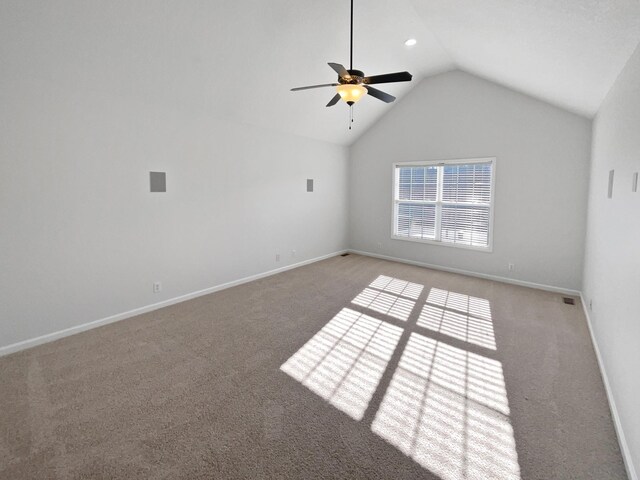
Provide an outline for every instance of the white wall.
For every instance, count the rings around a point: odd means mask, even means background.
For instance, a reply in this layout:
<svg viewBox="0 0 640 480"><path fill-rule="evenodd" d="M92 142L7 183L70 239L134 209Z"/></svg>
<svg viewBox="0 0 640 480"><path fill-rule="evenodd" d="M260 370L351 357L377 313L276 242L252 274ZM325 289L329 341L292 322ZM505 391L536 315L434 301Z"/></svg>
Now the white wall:
<svg viewBox="0 0 640 480"><path fill-rule="evenodd" d="M225 121L205 112L137 97L94 90L90 84L65 85L44 79L14 74L4 70L0 79L0 347L29 339L237 279L347 248L347 150L343 147ZM167 171L168 193L149 193L149 171ZM315 179L315 193L306 193L306 178ZM163 285L162 293L152 294L152 283L158 279ZM275 253L281 253L282 261L275 263Z"/></svg>
<svg viewBox="0 0 640 480"><path fill-rule="evenodd" d="M581 286L591 132L591 121L460 71L454 71L423 80L419 85L352 146L350 165L350 246L355 249L409 260L578 291ZM392 162L497 156L493 253L488 253L391 239ZM508 272L508 263L515 263L515 271Z"/></svg>
<svg viewBox="0 0 640 480"><path fill-rule="evenodd" d="M627 446L636 470L640 471L640 386L640 255L640 192L632 193L632 175L640 169L640 47L631 58L604 102L594 122L593 145L589 197L587 240L583 293L586 303L592 302L592 309L589 313L596 342L598 346L622 427ZM607 199L609 170L615 170L613 198Z"/></svg>

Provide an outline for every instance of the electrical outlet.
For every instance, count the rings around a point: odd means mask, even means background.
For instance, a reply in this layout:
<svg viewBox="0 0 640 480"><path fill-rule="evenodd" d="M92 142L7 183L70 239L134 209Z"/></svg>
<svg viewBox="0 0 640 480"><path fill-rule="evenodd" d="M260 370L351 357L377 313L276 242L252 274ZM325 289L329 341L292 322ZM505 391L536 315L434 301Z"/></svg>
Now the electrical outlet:
<svg viewBox="0 0 640 480"><path fill-rule="evenodd" d="M291 257L294 258L296 257L296 251L295 249L291 251Z"/></svg>
<svg viewBox="0 0 640 480"><path fill-rule="evenodd" d="M162 290L162 286L161 282L158 281L153 283L153 291L154 293L158 293Z"/></svg>
<svg viewBox="0 0 640 480"><path fill-rule="evenodd" d="M383 247L383 246L382 242L377 242L377 246L379 250L380 248L380 251Z"/></svg>
<svg viewBox="0 0 640 480"><path fill-rule="evenodd" d="M275 261L278 262L280 261L280 255L278 252L275 256Z"/></svg>
<svg viewBox="0 0 640 480"><path fill-rule="evenodd" d="M515 264L511 263L509 263L508 266L508 270L510 271L514 271L515 269Z"/></svg>

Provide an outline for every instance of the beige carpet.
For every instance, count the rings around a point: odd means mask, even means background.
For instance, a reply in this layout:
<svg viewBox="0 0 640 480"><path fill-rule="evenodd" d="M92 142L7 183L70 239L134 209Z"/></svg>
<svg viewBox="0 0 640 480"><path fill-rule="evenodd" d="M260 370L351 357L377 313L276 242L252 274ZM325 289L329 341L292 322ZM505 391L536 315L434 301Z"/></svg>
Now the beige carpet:
<svg viewBox="0 0 640 480"><path fill-rule="evenodd" d="M501 479L617 479L626 478L594 352L581 308L563 304L560 295L358 256L337 257L47 344L0 359L0 479L105 479L356 478Z"/></svg>

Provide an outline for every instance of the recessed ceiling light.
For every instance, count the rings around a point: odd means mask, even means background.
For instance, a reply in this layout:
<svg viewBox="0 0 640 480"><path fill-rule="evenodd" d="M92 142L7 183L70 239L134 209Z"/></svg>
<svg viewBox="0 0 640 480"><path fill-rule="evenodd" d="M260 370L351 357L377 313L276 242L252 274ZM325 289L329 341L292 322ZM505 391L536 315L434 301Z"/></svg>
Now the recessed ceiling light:
<svg viewBox="0 0 640 480"><path fill-rule="evenodd" d="M409 39L405 41L405 43L406 46L412 46L416 45L417 41L416 39L412 38Z"/></svg>

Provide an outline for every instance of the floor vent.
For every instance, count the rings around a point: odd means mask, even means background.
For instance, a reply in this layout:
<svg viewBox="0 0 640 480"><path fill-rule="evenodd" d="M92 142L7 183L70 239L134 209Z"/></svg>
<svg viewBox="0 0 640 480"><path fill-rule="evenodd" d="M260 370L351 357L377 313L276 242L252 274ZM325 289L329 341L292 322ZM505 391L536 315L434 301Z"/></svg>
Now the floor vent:
<svg viewBox="0 0 640 480"><path fill-rule="evenodd" d="M566 304L571 305L575 305L575 300L573 298L567 297L563 297L563 302Z"/></svg>
<svg viewBox="0 0 640 480"><path fill-rule="evenodd" d="M344 257L349 255L349 253L344 253L340 255L340 256Z"/></svg>

